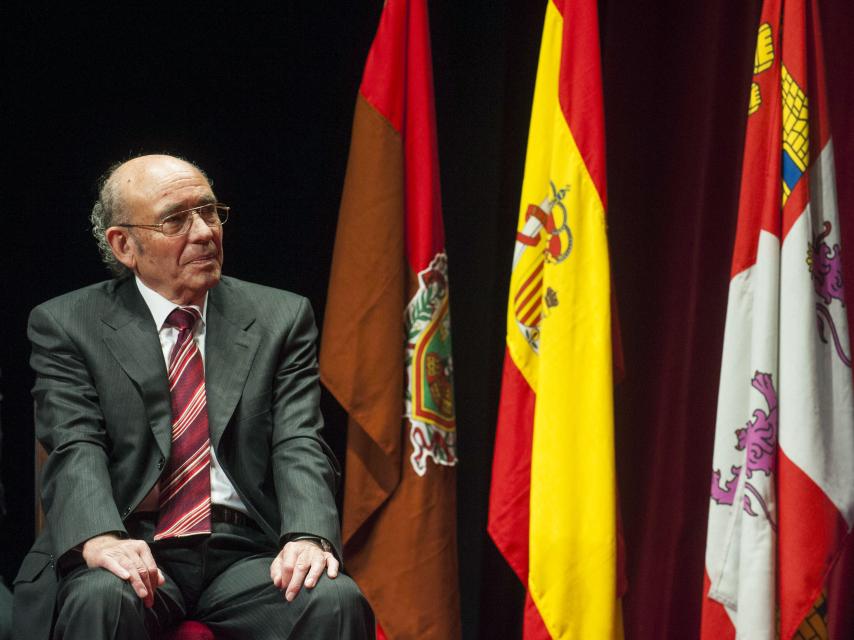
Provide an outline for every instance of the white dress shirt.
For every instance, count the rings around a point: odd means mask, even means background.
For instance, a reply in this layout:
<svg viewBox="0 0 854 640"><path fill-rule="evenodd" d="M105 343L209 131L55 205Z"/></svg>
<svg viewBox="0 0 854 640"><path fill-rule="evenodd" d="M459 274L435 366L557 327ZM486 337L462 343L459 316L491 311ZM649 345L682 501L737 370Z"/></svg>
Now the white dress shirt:
<svg viewBox="0 0 854 640"><path fill-rule="evenodd" d="M164 359L167 367L171 351L177 340L179 332L177 328L165 325L166 318L178 306L144 284L137 276L136 284L151 313L157 328ZM211 492L211 502L237 510L248 515L248 511L218 461L213 446L211 446L211 463L210 470ZM201 315L201 320L195 327L194 336L204 364L205 358L205 341L206 313L208 296L206 292L202 309L195 305L188 305L197 309ZM158 511L159 483L141 503L136 511Z"/></svg>

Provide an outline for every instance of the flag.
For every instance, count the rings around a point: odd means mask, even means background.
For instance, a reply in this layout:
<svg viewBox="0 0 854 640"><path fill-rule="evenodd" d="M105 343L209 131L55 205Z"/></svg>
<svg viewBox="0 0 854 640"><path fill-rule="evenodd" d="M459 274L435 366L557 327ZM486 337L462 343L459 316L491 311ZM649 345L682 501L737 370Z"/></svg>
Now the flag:
<svg viewBox="0 0 854 640"><path fill-rule="evenodd" d="M623 636L617 588L617 543L610 288L606 222L605 148L597 3L593 0L550 0L547 5L533 103L508 303L506 349L493 464L488 530L495 543L526 588L524 638L614 638Z"/></svg>
<svg viewBox="0 0 854 640"><path fill-rule="evenodd" d="M823 582L854 519L854 422L850 352L843 285L832 144L827 113L819 22L816 0L765 0L760 18L748 112L737 227L728 300L717 413L707 541L702 626L703 639L825 637Z"/></svg>
<svg viewBox="0 0 854 640"><path fill-rule="evenodd" d="M320 355L321 380L348 413L343 524L345 565L373 607L381 632L391 640L411 638L449 640L460 637L456 528L456 427L454 407L447 268L442 218L429 25L425 0L387 0L367 59L356 104L350 151L338 223Z"/></svg>

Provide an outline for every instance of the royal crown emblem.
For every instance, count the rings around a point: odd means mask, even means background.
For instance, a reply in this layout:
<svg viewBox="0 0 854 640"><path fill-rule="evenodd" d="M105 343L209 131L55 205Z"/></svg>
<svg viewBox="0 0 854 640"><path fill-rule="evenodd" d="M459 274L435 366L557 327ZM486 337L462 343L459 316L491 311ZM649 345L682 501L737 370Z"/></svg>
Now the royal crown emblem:
<svg viewBox="0 0 854 640"><path fill-rule="evenodd" d="M551 288L543 289L544 272L549 265L561 263L569 257L573 246L573 235L568 223L568 212L563 201L569 189L569 185L559 189L550 181L550 192L539 205L529 204L521 229L517 231L513 264L513 282L514 290L512 302L515 321L518 329L534 352L538 352L541 320L559 303L558 292Z"/></svg>

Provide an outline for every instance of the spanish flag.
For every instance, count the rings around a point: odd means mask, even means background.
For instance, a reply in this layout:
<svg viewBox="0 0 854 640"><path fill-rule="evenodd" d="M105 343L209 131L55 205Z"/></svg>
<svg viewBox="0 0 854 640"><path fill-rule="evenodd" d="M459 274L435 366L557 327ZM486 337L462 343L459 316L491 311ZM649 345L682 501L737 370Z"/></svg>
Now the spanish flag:
<svg viewBox="0 0 854 640"><path fill-rule="evenodd" d="M747 120L736 238L734 245L721 370L710 494L702 625L703 640L750 639L828 638L824 581L854 523L854 400L835 182L834 155L825 98L825 83L817 0L765 0L759 20Z"/></svg>
<svg viewBox="0 0 854 640"><path fill-rule="evenodd" d="M605 148L597 3L593 0L550 0L547 5L532 111L508 303L506 349L493 467L488 530L497 546L526 587L525 638L618 638L623 637L617 587L617 515L614 447L611 300L606 222Z"/></svg>
<svg viewBox="0 0 854 640"><path fill-rule="evenodd" d="M426 0L386 0L365 67L356 103L350 151L338 222L320 354L321 379L348 413L348 427L343 514L344 565L365 594L377 617L379 639L455 640L461 636L456 537L456 427L453 390L447 258L445 254L429 26Z"/></svg>

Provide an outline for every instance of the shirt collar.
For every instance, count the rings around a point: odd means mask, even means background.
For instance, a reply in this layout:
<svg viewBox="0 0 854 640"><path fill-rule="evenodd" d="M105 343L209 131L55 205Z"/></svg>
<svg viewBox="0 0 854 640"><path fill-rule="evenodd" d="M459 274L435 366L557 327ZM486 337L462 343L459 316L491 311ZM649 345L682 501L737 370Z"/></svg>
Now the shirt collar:
<svg viewBox="0 0 854 640"><path fill-rule="evenodd" d="M177 305L164 297L143 283L139 277L135 276L136 285L145 302L151 313L158 331L162 329L168 315L176 308L180 306L192 307L200 312L203 327L206 320L206 311L208 298L208 294L206 291L202 307L195 305Z"/></svg>

